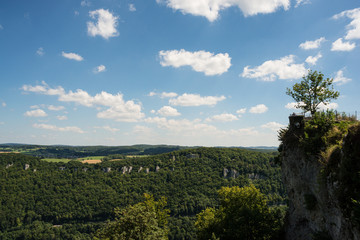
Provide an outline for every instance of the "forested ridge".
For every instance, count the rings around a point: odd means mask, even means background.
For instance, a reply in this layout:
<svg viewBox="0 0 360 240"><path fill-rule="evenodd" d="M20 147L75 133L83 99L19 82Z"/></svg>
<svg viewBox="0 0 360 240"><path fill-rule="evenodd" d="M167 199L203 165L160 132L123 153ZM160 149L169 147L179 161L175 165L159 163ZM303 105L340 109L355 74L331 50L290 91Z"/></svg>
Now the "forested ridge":
<svg viewBox="0 0 360 240"><path fill-rule="evenodd" d="M286 196L281 180L280 167L275 164L275 158L278 152L263 152L246 150L235 148L197 148L176 151L152 156L133 158L127 158L120 161L105 161L100 164L91 165L82 163L78 161L71 161L67 163L49 163L38 158L19 154L0 154L0 239L91 239L96 230L102 227L107 219L114 219L114 208L121 208L138 203L144 200L144 193L152 194L156 200L163 196L167 198L167 207L170 211L169 226L169 239L196 239L194 224L196 214L209 207L218 207L219 203L217 191L224 186L245 186L251 183L267 196L269 205L277 205L284 204Z"/></svg>

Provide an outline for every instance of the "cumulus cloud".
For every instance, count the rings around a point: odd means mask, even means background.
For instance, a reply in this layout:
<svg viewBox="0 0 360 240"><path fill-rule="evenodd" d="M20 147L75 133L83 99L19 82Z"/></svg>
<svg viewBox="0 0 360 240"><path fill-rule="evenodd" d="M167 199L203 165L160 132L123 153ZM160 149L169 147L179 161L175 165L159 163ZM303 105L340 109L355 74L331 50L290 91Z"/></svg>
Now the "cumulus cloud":
<svg viewBox="0 0 360 240"><path fill-rule="evenodd" d="M247 108L246 110L246 108L242 108L236 111L236 113L237 113L240 118L242 116L240 115L246 113Z"/></svg>
<svg viewBox="0 0 360 240"><path fill-rule="evenodd" d="M271 130L273 131L277 131L281 128L287 127L285 125L275 122L269 122L260 126L263 128L266 128Z"/></svg>
<svg viewBox="0 0 360 240"><path fill-rule="evenodd" d="M94 73L98 73L106 71L106 67L104 65L100 65L96 67L93 71Z"/></svg>
<svg viewBox="0 0 360 240"><path fill-rule="evenodd" d="M24 113L24 116L31 117L46 117L47 115L47 114L44 110L40 109L38 109L34 110L28 111Z"/></svg>
<svg viewBox="0 0 360 240"><path fill-rule="evenodd" d="M296 103L298 102L289 102L291 103L287 103L285 106L285 108L290 109L300 109L296 106L304 106L304 103L302 102Z"/></svg>
<svg viewBox="0 0 360 240"><path fill-rule="evenodd" d="M322 57L322 54L320 52L315 56L310 56L306 58L305 62L311 65L316 65L317 61Z"/></svg>
<svg viewBox="0 0 360 240"><path fill-rule="evenodd" d="M198 94L190 94L184 93L184 94L176 98L170 99L169 102L171 105L186 106L198 106L207 105L212 106L216 105L219 101L222 101L226 99L226 97L224 96L217 97L215 96L206 96L202 97Z"/></svg>
<svg viewBox="0 0 360 240"><path fill-rule="evenodd" d="M211 22L216 20L219 16L220 11L230 7L237 6L243 13L245 17L260 14L265 14L275 12L277 9L282 8L288 10L290 6L290 0L215 0L217 1L209 0L203 0L199 1L189 0L155 0L159 3L166 4L170 8L181 11L184 14L191 14L197 16L202 16L207 18Z"/></svg>
<svg viewBox="0 0 360 240"><path fill-rule="evenodd" d="M295 64L294 61L295 55L289 55L277 60L270 60L265 62L261 65L253 68L252 69L248 66L245 67L241 76L247 78L254 78L259 79L265 81L275 81L276 78L283 79L298 79L302 77L307 74L307 70L303 64Z"/></svg>
<svg viewBox="0 0 360 240"><path fill-rule="evenodd" d="M356 39L360 39L360 8L354 8L356 9L348 10L347 10L333 16L333 19L338 19L344 17L350 18L352 21L347 26L347 33L345 37L346 40Z"/></svg>
<svg viewBox="0 0 360 240"><path fill-rule="evenodd" d="M331 51L352 51L356 46L356 44L351 42L347 41L344 42L342 38L338 38L334 43L333 41Z"/></svg>
<svg viewBox="0 0 360 240"><path fill-rule="evenodd" d="M69 59L77 61L83 61L83 57L75 53L70 53L72 52L68 53L62 52L62 56L68 59Z"/></svg>
<svg viewBox="0 0 360 240"><path fill-rule="evenodd" d="M249 111L250 113L259 114L264 113L268 111L268 107L267 106L263 104L258 104L260 105L257 105L253 107L251 107Z"/></svg>
<svg viewBox="0 0 360 240"><path fill-rule="evenodd" d="M67 116L63 115L59 115L55 117L58 118L56 119L63 121L63 120L67 120L68 119Z"/></svg>
<svg viewBox="0 0 360 240"><path fill-rule="evenodd" d="M300 44L299 47L305 50L314 49L316 49L320 47L321 43L325 42L327 40L323 37L320 38L313 41L307 41L303 43Z"/></svg>
<svg viewBox="0 0 360 240"><path fill-rule="evenodd" d="M50 105L49 104L48 109L52 111L58 111L63 110L66 108L63 106L58 106Z"/></svg>
<svg viewBox="0 0 360 240"><path fill-rule="evenodd" d="M238 120L238 117L234 116L236 115L226 113L222 113L224 114L215 115L211 117L206 119L205 121L210 122L229 122L233 121Z"/></svg>
<svg viewBox="0 0 360 240"><path fill-rule="evenodd" d="M67 132L84 133L86 133L78 127L73 126L59 127L55 125L45 124L36 124L36 123L32 125L35 128L49 130L54 131Z"/></svg>
<svg viewBox="0 0 360 240"><path fill-rule="evenodd" d="M39 56L43 56L45 53L43 48L41 47L40 46L36 52L37 55Z"/></svg>
<svg viewBox="0 0 360 240"><path fill-rule="evenodd" d="M89 14L91 18L96 20L98 22L93 22L91 21L87 22L87 27L88 33L89 35L94 37L98 35L106 39L118 36L119 34L116 28L118 23L118 17L114 15L107 10L103 9L99 9L94 11L90 11Z"/></svg>
<svg viewBox="0 0 360 240"><path fill-rule="evenodd" d="M134 4L129 4L129 11L133 12L136 11L136 8Z"/></svg>
<svg viewBox="0 0 360 240"><path fill-rule="evenodd" d="M103 126L99 127L93 127L97 129L102 129L107 131L115 133L116 132L120 131L120 129L109 127L111 126Z"/></svg>
<svg viewBox="0 0 360 240"><path fill-rule="evenodd" d="M220 75L228 71L231 65L231 59L227 53L223 54L221 53L214 55L214 53L207 52L203 51L190 52L183 49L179 50L159 51L160 64L165 67L166 66L171 66L177 68L184 66L191 66L194 71L199 72L203 72L206 76L216 75Z"/></svg>
<svg viewBox="0 0 360 240"><path fill-rule="evenodd" d="M93 96L81 89L77 89L75 92L71 91L66 92L62 87L51 88L44 82L42 82L42 85L33 86L29 85L23 85L22 90L29 92L33 92L42 94L47 95L54 95L58 96L58 100L64 102L72 102L88 107L93 107L104 106L109 108L98 113L97 116L99 118L112 119L117 121L128 122L135 122L139 120L145 116L141 111L141 104L130 100L124 102L123 95L119 93L115 95L108 93L103 91Z"/></svg>
<svg viewBox="0 0 360 240"><path fill-rule="evenodd" d="M339 85L342 85L352 80L352 79L344 77L343 74L343 70L339 70L336 74L335 79L334 77L333 82Z"/></svg>
<svg viewBox="0 0 360 240"><path fill-rule="evenodd" d="M163 107L157 111L158 114L163 116L165 117L176 116L180 116L181 114L177 111L178 110L170 106L165 106Z"/></svg>

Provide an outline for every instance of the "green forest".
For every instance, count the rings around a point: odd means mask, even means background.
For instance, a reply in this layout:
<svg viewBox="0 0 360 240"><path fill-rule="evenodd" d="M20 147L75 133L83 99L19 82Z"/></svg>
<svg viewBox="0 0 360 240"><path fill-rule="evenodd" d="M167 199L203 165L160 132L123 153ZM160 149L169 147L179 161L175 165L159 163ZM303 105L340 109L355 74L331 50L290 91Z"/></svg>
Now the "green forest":
<svg viewBox="0 0 360 240"><path fill-rule="evenodd" d="M252 186L259 190L270 208L283 208L286 203L286 194L281 179L280 167L276 163L277 151L260 151L235 148L202 148L185 149L149 156L126 158L116 161L111 161L111 157L99 164L85 164L78 161L70 161L66 163L56 163L43 161L38 157L12 153L4 153L0 155L0 239L93 239L97 232L112 220L116 219L118 213L125 209L138 209L146 205L139 204L144 201L144 196L153 196L155 200L166 199L166 208L169 212L167 235L169 239L197 239L197 232L195 227L196 215L207 209L216 209L221 207L221 193L219 199L219 190L225 187L237 187ZM110 152L114 154L124 154L120 152ZM138 208L129 208L129 206L138 206ZM101 152L99 147L96 152ZM87 155L97 155L92 153Z"/></svg>

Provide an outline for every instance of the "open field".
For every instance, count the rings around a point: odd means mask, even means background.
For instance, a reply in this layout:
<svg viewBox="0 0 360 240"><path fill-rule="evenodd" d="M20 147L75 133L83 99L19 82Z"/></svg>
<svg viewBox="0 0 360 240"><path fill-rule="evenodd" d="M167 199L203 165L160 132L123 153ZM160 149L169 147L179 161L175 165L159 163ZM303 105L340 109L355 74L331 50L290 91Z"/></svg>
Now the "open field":
<svg viewBox="0 0 360 240"><path fill-rule="evenodd" d="M72 160L73 159L59 158L43 158L45 159L41 159L41 160L49 162L61 162L66 163Z"/></svg>
<svg viewBox="0 0 360 240"><path fill-rule="evenodd" d="M89 159L91 160L86 160L80 161L83 163L94 164L101 163L101 160L99 159Z"/></svg>

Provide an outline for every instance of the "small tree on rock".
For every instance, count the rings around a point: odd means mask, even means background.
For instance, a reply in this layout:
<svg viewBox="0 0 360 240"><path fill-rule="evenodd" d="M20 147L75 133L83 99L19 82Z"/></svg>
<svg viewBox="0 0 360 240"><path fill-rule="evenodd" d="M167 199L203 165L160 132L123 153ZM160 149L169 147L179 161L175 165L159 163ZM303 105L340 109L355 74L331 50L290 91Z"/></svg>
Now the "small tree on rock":
<svg viewBox="0 0 360 240"><path fill-rule="evenodd" d="M307 76L304 76L302 81L300 83L296 83L292 88L292 90L288 88L286 94L292 97L297 103L296 108L302 109L306 112L311 112L312 116L316 112L320 104L322 103L326 106L333 99L337 99L339 96L339 92L333 89L333 79L324 79L324 75L320 72L314 71L309 70Z"/></svg>

